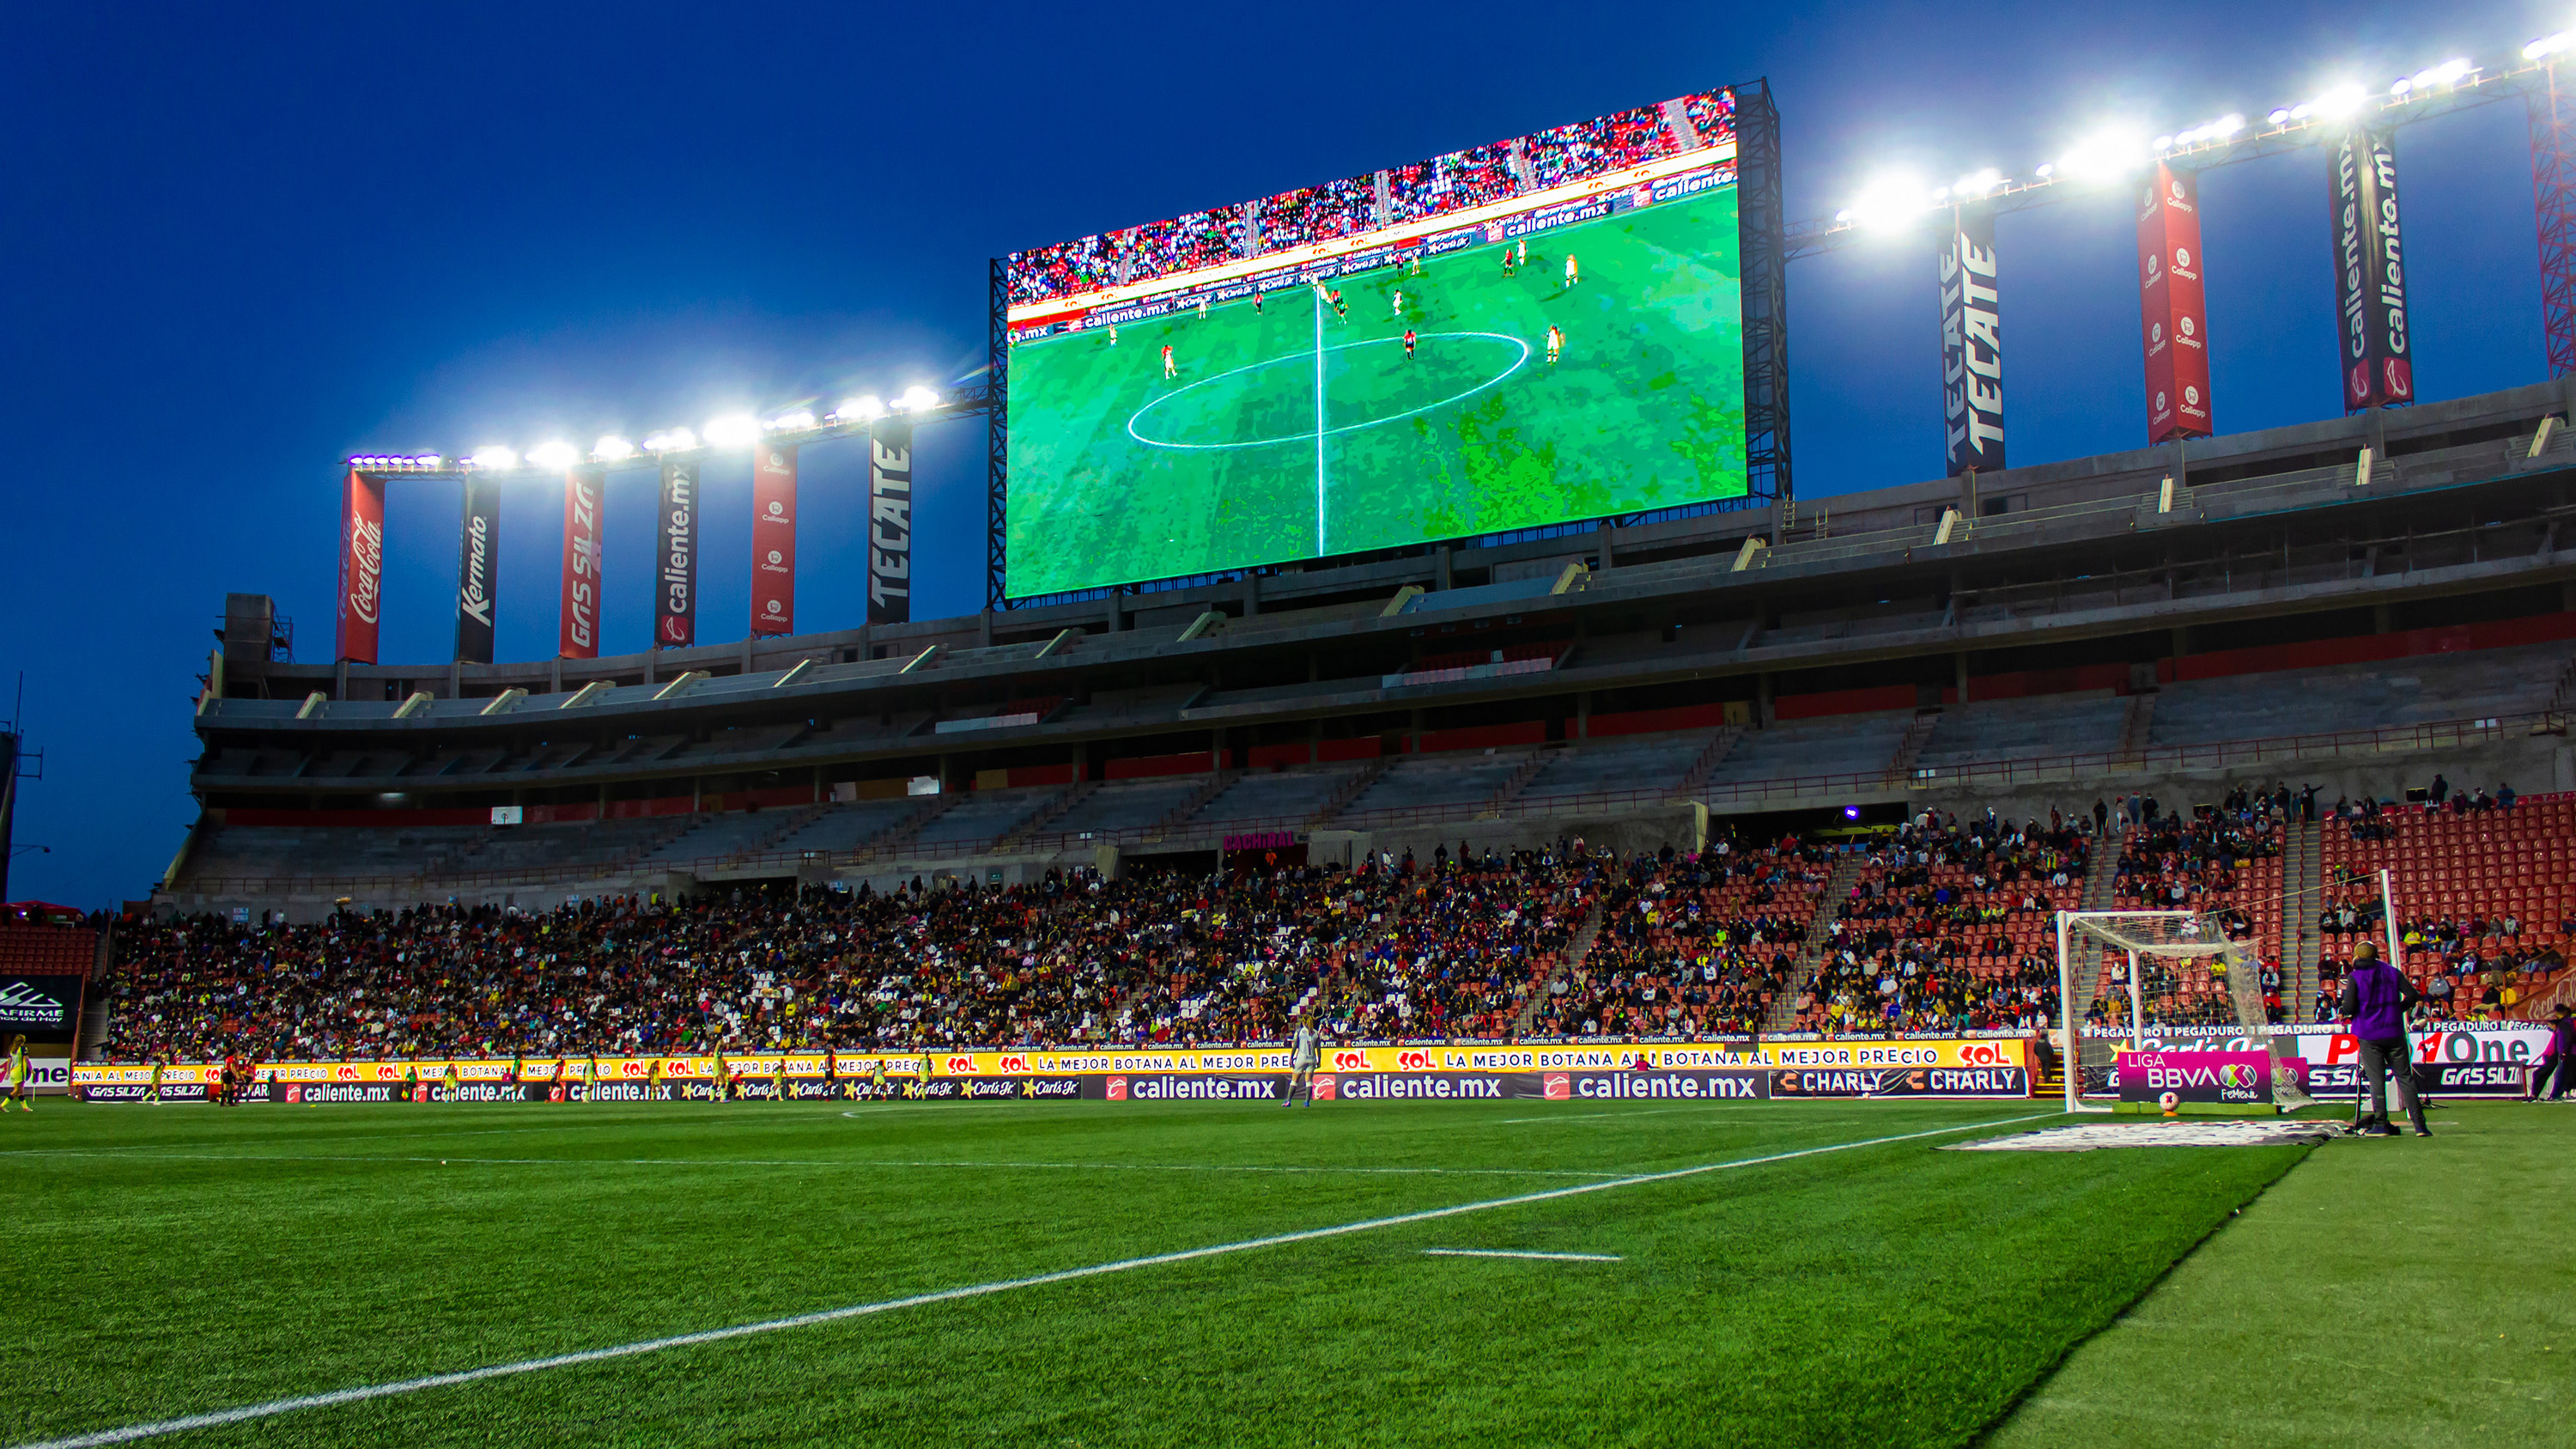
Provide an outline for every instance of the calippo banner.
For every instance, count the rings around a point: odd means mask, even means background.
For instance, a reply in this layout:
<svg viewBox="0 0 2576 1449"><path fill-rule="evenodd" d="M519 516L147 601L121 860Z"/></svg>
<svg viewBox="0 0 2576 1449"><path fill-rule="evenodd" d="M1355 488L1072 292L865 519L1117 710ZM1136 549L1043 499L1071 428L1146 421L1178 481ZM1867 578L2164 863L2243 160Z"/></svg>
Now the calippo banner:
<svg viewBox="0 0 2576 1449"><path fill-rule="evenodd" d="M351 469L345 477L340 527L342 547L338 588L336 660L370 664L377 662L383 559L384 500L383 483Z"/></svg>
<svg viewBox="0 0 2576 1449"><path fill-rule="evenodd" d="M752 533L753 556L751 630L755 636L785 635L794 631L796 537L797 451L794 445L761 444L754 448L753 491L755 514Z"/></svg>
<svg viewBox="0 0 2576 1449"><path fill-rule="evenodd" d="M468 473L463 484L454 658L460 662L491 663L495 660L495 612L497 605L498 532L500 499L498 481L478 473Z"/></svg>
<svg viewBox="0 0 2576 1449"><path fill-rule="evenodd" d="M2176 172L2159 162L2142 195L2137 231L2150 444L2213 434L2196 172Z"/></svg>
<svg viewBox="0 0 2576 1449"><path fill-rule="evenodd" d="M901 419L877 422L871 433L870 496L870 536L867 621L870 625L909 622L913 507L912 424Z"/></svg>
<svg viewBox="0 0 2576 1449"><path fill-rule="evenodd" d="M696 522L698 466L695 462L665 461L660 477L654 640L655 647L684 647L694 644L698 542Z"/></svg>
<svg viewBox="0 0 2576 1449"><path fill-rule="evenodd" d="M1999 302L1992 208L1977 206L1959 208L1939 256L1943 365L1944 410L1949 475L2000 470L2006 466L2000 347Z"/></svg>
<svg viewBox="0 0 2576 1449"><path fill-rule="evenodd" d="M2328 149L2329 178L2344 404L2348 412L2414 401L2392 129L2355 124Z"/></svg>
<svg viewBox="0 0 2576 1449"><path fill-rule="evenodd" d="M587 469L568 470L564 488L564 517L559 646L561 658L596 659L599 649L602 508L605 476Z"/></svg>

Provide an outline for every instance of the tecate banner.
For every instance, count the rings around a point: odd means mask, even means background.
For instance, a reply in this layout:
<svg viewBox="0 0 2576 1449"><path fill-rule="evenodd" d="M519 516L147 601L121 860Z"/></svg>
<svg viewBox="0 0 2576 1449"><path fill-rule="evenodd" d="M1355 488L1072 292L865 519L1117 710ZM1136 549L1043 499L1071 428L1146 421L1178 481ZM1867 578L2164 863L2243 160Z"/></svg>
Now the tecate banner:
<svg viewBox="0 0 2576 1449"><path fill-rule="evenodd" d="M598 657L599 640L603 474L574 468L566 473L564 489L564 518L559 637L559 655L564 658L589 659Z"/></svg>
<svg viewBox="0 0 2576 1449"><path fill-rule="evenodd" d="M2356 124L2329 148L2329 176L2344 404L2348 412L2414 401L2392 132Z"/></svg>
<svg viewBox="0 0 2576 1449"><path fill-rule="evenodd" d="M796 477L797 449L792 445L763 444L754 448L753 492L755 513L753 525L752 632L755 636L785 635L794 631Z"/></svg>
<svg viewBox="0 0 2576 1449"><path fill-rule="evenodd" d="M1957 476L1972 468L1985 473L2006 467L1993 211L1985 207L1959 209L1939 257L1943 359L1944 410L1949 476Z"/></svg>
<svg viewBox="0 0 2576 1449"><path fill-rule="evenodd" d="M911 423L890 419L873 426L870 442L870 532L867 621L872 625L910 622L913 480Z"/></svg>
<svg viewBox="0 0 2576 1449"><path fill-rule="evenodd" d="M698 547L697 512L698 466L695 462L664 462L660 479L657 564L655 575L655 644L659 647L684 647L694 644Z"/></svg>
<svg viewBox="0 0 2576 1449"><path fill-rule="evenodd" d="M2213 435L2196 172L2176 172L2160 162L2143 188L2137 229L2142 323L2150 444Z"/></svg>
<svg viewBox="0 0 2576 1449"><path fill-rule="evenodd" d="M495 658L495 619L499 546L499 482L474 472L464 478L454 658L460 662L491 663Z"/></svg>
<svg viewBox="0 0 2576 1449"><path fill-rule="evenodd" d="M342 546L338 597L336 655L337 660L371 664L377 662L383 561L384 498L382 480L368 478L353 469L345 477L340 528Z"/></svg>

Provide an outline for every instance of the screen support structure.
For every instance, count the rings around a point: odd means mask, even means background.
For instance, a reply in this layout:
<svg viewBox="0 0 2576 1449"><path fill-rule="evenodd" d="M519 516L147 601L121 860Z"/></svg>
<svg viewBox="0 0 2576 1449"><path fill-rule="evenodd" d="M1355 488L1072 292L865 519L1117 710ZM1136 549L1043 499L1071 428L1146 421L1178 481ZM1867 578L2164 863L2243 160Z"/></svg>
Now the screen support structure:
<svg viewBox="0 0 2576 1449"><path fill-rule="evenodd" d="M1793 499L1787 339L1785 264L1788 255L1781 163L1779 116L1765 77L1736 89L1738 184L1748 505Z"/></svg>
<svg viewBox="0 0 2576 1449"><path fill-rule="evenodd" d="M987 392L987 459L988 475L986 609L994 612L1007 607L1006 574L1008 479L1007 456L1007 381L1010 341L1007 323L1008 290L1004 259L990 260Z"/></svg>

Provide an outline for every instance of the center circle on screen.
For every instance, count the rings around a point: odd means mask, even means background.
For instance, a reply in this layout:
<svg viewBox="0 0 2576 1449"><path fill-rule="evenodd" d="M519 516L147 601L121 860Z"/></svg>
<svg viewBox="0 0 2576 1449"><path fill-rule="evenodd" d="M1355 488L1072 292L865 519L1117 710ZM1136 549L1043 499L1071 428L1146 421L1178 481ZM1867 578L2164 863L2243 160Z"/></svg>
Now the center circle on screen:
<svg viewBox="0 0 2576 1449"><path fill-rule="evenodd" d="M1417 333L1418 355L1405 360L1400 337L1340 343L1322 350L1338 373L1325 378L1322 426L1316 425L1312 373L1318 354L1310 350L1235 368L1183 386L1140 407L1127 421L1129 436L1148 446L1185 450L1233 450L1300 442L1378 427L1454 404L1503 382L1529 361L1531 344L1503 333L1463 331ZM1371 381L1411 376L1441 394L1424 402L1402 393L1382 399L1386 410L1377 412L1366 394ZM1294 390L1296 426L1282 426L1281 394ZM1226 436L1234 428L1247 429L1253 437ZM1358 354L1358 369L1338 354ZM1267 410L1246 406L1267 399Z"/></svg>

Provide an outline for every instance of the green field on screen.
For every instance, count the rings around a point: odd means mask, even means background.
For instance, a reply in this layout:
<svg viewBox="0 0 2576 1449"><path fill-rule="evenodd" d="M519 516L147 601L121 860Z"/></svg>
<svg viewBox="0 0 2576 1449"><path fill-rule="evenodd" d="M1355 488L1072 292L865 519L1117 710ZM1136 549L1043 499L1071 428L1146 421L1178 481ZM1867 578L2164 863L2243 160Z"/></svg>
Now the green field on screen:
<svg viewBox="0 0 2576 1449"><path fill-rule="evenodd" d="M1502 243L1481 244L1421 264L1342 279L1346 319L1301 287L1272 290L1258 311L1249 299L1122 326L1026 342L1012 354L1009 426L1008 589L1025 596L1384 548L1737 496L1746 490L1737 196L1731 188L1531 235L1527 262L1505 276ZM1563 354L1550 365L1543 346L1550 325L1564 332ZM1578 258L1578 284L1565 286L1566 254ZM1166 380L1160 350L1169 344L1178 376ZM1418 336L1410 359L1400 340L1409 328Z"/></svg>

